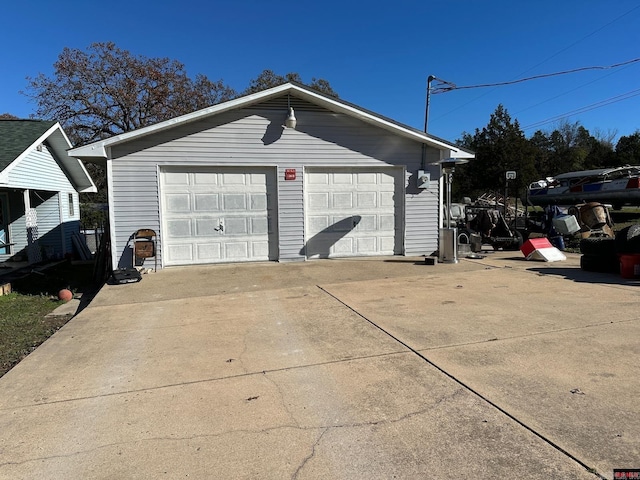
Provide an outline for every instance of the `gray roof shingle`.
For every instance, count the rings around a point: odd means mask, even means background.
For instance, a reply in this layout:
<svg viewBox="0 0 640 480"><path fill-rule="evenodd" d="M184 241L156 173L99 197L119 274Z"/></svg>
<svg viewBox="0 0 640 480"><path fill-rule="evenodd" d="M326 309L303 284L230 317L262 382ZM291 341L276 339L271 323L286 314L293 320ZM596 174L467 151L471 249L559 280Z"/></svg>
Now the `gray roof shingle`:
<svg viewBox="0 0 640 480"><path fill-rule="evenodd" d="M0 171L4 170L10 164L42 135L56 123L55 121L2 119L0 122Z"/></svg>

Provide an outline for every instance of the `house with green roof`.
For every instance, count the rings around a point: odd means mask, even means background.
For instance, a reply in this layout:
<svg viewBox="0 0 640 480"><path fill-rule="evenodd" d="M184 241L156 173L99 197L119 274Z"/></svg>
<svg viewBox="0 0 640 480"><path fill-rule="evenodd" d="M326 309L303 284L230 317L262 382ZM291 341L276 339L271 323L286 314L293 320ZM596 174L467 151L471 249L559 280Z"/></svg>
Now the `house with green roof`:
<svg viewBox="0 0 640 480"><path fill-rule="evenodd" d="M61 258L73 252L73 235L80 230L79 192L97 192L96 187L82 162L69 156L66 151L73 147L59 123L53 121L1 119L0 124L0 263L9 260L23 260L33 263L48 259Z"/></svg>

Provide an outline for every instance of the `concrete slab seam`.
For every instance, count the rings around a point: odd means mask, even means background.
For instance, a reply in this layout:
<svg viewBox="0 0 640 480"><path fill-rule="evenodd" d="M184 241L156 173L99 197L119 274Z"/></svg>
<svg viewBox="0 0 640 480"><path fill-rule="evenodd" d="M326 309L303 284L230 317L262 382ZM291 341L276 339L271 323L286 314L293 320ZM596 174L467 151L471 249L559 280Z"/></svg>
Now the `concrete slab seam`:
<svg viewBox="0 0 640 480"><path fill-rule="evenodd" d="M543 336L544 335L562 333L581 330L591 328L604 327L602 326L632 323L639 322L638 318L626 319L618 321L608 321L600 323L589 324L581 326L563 328L559 329L530 333L522 335L518 335L504 336L499 338L495 337L469 342L445 345L423 348L415 351L430 351L439 350L484 344L484 343L519 339Z"/></svg>
<svg viewBox="0 0 640 480"><path fill-rule="evenodd" d="M398 351L353 357L301 365L241 373L222 377L208 378L177 383L106 393L98 395L63 399L25 405L4 407L0 407L0 412L7 411L14 411L19 409L34 408L50 405L59 404L103 398L132 394L178 387L205 383L222 381L260 375L265 375L269 373L276 373L316 367L377 358L411 354L410 351L402 350L404 351Z"/></svg>
<svg viewBox="0 0 640 480"><path fill-rule="evenodd" d="M439 366L424 355L365 316L319 285L318 288L370 324L403 346L434 368L488 404L549 445L575 462L582 467L588 472L595 475L601 480L608 480L603 476L595 469L587 465L581 460L542 434L526 424L491 400Z"/></svg>

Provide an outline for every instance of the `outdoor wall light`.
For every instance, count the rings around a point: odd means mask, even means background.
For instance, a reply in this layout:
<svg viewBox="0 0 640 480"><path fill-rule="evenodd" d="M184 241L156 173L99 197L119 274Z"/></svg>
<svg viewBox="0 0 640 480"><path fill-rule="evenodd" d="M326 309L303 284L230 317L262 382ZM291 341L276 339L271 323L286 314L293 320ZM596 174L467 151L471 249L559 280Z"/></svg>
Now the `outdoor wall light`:
<svg viewBox="0 0 640 480"><path fill-rule="evenodd" d="M285 121L285 126L289 128L295 129L296 128L297 120L294 113L294 109L292 107L288 107L288 113L287 117Z"/></svg>

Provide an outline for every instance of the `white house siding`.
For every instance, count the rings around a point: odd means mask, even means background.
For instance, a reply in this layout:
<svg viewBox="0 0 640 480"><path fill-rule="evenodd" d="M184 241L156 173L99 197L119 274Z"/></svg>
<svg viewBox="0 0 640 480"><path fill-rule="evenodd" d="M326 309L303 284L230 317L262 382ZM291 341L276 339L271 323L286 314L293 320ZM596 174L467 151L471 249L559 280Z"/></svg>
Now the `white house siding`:
<svg viewBox="0 0 640 480"><path fill-rule="evenodd" d="M428 149L426 153L426 171L430 173L430 180L428 189L417 189L416 184L416 171L409 171L413 174L408 180L406 197L405 226L405 255L428 255L438 250L438 219L439 211L438 207L439 195L439 166L428 165L440 159L440 152L435 149Z"/></svg>
<svg viewBox="0 0 640 480"><path fill-rule="evenodd" d="M73 233L80 233L80 201L78 192L74 190L70 192L67 191L59 193L59 205L61 214L62 224L63 247L60 253L63 255L74 252L74 248L72 239ZM69 196L72 196L73 206L73 212L70 211L69 204Z"/></svg>
<svg viewBox="0 0 640 480"><path fill-rule="evenodd" d="M119 160L112 162L112 183L113 195L111 199L112 208L115 213L114 218L111 219L115 244L111 248L117 260L114 264L120 267L127 267L132 265L132 246L131 242L133 234L140 229L152 229L158 234L157 247L158 264L160 264L162 256L162 233L160 227L160 212L158 171L157 164L153 161L130 162L129 158L125 161Z"/></svg>
<svg viewBox="0 0 640 480"><path fill-rule="evenodd" d="M304 260L304 167L360 167L405 166L409 175L405 197L406 211L405 254L428 254L437 248L437 166L432 172L433 188L428 191L415 189L415 175L421 165L422 147L420 143L409 140L345 115L333 113L297 99L291 98L298 122L295 130L282 127L286 111L286 98L252 107L228 112L112 147L110 151L114 240L114 265L131 266L126 247L132 234L139 228L151 228L159 232L159 255L161 260L160 199L158 188L158 169L164 166L251 166L276 166L278 170L279 261ZM285 169L296 169L296 180L285 180ZM429 154L431 158L440 159L439 151L432 149Z"/></svg>
<svg viewBox="0 0 640 480"><path fill-rule="evenodd" d="M74 187L46 146L44 144L41 151L34 149L9 171L8 182L15 188L21 188L30 190L31 208L36 208L38 225L38 236L40 245L53 250L53 255L60 256L73 251L71 235L80 230L79 196ZM11 195L9 200L12 213L11 218L10 237L13 244L12 253L17 253L26 247L27 241L23 196L21 192L19 195ZM69 212L69 194L73 196L74 206L73 216ZM10 256L0 256L0 261ZM16 218L17 211L21 214Z"/></svg>
<svg viewBox="0 0 640 480"><path fill-rule="evenodd" d="M14 167L10 171L8 177L8 183L14 188L21 188L35 190L58 191L73 192L75 189L47 148L43 146L42 151L33 150Z"/></svg>
<svg viewBox="0 0 640 480"><path fill-rule="evenodd" d="M35 208L37 216L37 225L38 243L43 252L47 257L62 253L63 247L63 238L61 228L59 197L57 193L49 192L39 192L31 191L31 202L32 208Z"/></svg>

